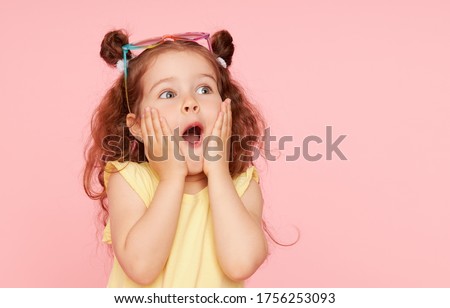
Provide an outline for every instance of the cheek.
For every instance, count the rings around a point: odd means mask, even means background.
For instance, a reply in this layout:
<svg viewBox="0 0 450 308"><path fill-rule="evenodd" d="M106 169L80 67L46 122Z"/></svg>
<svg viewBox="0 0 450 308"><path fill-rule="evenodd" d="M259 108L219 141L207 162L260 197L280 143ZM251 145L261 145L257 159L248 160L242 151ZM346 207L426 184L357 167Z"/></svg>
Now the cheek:
<svg viewBox="0 0 450 308"><path fill-rule="evenodd" d="M165 118L172 132L178 125L178 120L176 116L176 113L174 113L171 107L172 106L166 105L168 106L151 106L158 110L160 117Z"/></svg>
<svg viewBox="0 0 450 308"><path fill-rule="evenodd" d="M210 123L214 124L216 120L221 108L219 107L221 106L220 102L213 102L215 103L204 105L203 108L203 113L207 122Z"/></svg>

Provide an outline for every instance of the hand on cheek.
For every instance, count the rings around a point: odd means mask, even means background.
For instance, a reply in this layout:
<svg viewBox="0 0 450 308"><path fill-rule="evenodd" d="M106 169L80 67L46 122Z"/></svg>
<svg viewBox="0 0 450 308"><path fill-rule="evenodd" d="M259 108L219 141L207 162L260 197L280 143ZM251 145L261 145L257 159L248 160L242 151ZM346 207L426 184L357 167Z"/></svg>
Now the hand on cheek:
<svg viewBox="0 0 450 308"><path fill-rule="evenodd" d="M231 136L232 126L231 99L227 98L221 104L221 108L211 133L210 135L206 137L204 148L203 172L209 177L210 172L224 172L229 173L229 140Z"/></svg>
<svg viewBox="0 0 450 308"><path fill-rule="evenodd" d="M150 165L158 174L161 180L168 180L186 176L188 172L187 164L184 157L180 154L179 143L175 141L174 136L170 129L166 119L160 116L157 109L147 107L144 112L141 119L141 130L147 159Z"/></svg>

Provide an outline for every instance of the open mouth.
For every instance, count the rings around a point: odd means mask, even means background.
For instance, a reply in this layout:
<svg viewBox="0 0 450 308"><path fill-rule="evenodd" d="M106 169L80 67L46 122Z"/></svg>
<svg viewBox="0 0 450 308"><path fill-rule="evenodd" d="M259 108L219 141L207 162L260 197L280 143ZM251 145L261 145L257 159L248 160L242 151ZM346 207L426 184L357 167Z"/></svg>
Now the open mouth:
<svg viewBox="0 0 450 308"><path fill-rule="evenodd" d="M196 123L194 124L189 126L183 133L182 138L186 141L191 145L195 145L200 143L201 139L202 130L203 130L200 124Z"/></svg>

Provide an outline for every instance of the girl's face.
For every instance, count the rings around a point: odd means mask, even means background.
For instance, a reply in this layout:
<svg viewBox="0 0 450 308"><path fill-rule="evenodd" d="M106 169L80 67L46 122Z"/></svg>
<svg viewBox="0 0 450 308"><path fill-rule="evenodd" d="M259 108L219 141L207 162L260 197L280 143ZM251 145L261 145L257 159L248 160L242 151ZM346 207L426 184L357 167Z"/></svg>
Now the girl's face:
<svg viewBox="0 0 450 308"><path fill-rule="evenodd" d="M182 153L186 158L189 174L197 174L203 171L203 140L206 136L210 135L220 110L222 100L217 87L217 77L214 70L208 61L198 54L193 52L170 51L157 56L156 60L150 63L142 80L144 93L140 113L144 112L144 108L149 106L158 110L160 115L166 119L171 130L175 135L182 136L180 147Z"/></svg>

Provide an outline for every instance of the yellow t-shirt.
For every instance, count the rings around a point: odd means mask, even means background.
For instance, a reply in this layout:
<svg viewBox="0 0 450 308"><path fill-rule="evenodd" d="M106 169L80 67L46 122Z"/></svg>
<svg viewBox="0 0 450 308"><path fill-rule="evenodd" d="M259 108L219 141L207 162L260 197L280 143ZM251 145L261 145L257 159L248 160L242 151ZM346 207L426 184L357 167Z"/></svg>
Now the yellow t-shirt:
<svg viewBox="0 0 450 308"><path fill-rule="evenodd" d="M181 208L176 233L170 254L165 267L155 281L149 285L140 285L128 278L115 256L107 287L155 287L159 288L194 287L243 287L243 282L235 282L231 280L224 274L219 265L216 254L213 233L213 225L211 212L209 204L208 187L193 195L187 194L183 195ZM107 162L104 175L105 186L107 186L111 172L119 171L124 178L144 202L147 207L150 205L159 181L157 173L149 167L149 163L121 162ZM242 196L253 178L258 183L259 179L256 169L253 165L233 180L238 195ZM111 234L109 221L103 231L103 241L111 245Z"/></svg>

